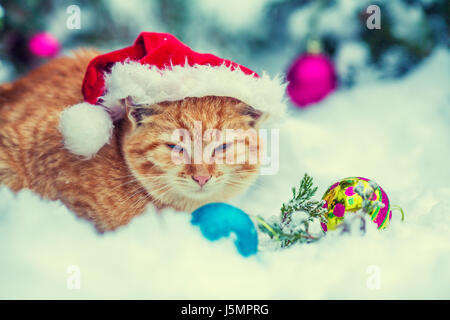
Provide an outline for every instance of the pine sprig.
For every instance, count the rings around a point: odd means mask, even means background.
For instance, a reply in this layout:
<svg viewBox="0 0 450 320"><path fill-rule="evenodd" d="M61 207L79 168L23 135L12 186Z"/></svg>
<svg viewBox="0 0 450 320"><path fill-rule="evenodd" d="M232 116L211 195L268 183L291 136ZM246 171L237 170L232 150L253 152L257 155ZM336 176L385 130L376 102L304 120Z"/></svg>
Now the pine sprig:
<svg viewBox="0 0 450 320"><path fill-rule="evenodd" d="M298 188L292 188L292 198L288 202L283 204L281 208L281 213L279 217L272 216L268 221L261 217L257 217L258 225L259 229L264 233L268 234L270 238L279 241L280 247L288 247L295 243L309 243L319 240L325 233L314 235L309 232L310 225L315 222L319 222L326 223L326 209L322 208L324 202L311 199L315 194L318 188L313 186L313 178L305 174L300 183ZM304 217L297 219L296 216L297 213L303 214Z"/></svg>
<svg viewBox="0 0 450 320"><path fill-rule="evenodd" d="M309 176L305 173L304 177L303 177L299 186L298 190L294 187L292 190L293 198L286 203L282 204L281 211L282 216L283 216L282 220L283 222L289 219L291 214L296 211L301 211L299 210L305 211L306 207L304 206L306 202L312 198L315 194L317 190L317 187L313 187L313 178Z"/></svg>

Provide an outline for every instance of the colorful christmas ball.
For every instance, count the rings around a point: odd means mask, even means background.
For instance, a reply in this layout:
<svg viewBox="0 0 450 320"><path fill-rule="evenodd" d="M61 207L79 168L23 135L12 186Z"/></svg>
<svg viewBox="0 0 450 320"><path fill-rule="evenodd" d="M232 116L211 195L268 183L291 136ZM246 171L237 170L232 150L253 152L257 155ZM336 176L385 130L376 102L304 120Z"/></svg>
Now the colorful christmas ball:
<svg viewBox="0 0 450 320"><path fill-rule="evenodd" d="M328 188L322 198L325 201L324 208L327 208L327 225L322 225L323 231L334 230L344 221L344 216L350 212L355 212L362 209L364 199L359 193L367 194L371 191L371 197L366 200L375 205L377 201L385 206L374 205L372 210L368 213L372 221L377 224L379 230L386 228L392 216L388 196L382 188L368 179L360 177L350 177L341 180ZM355 192L355 188L360 184L360 192Z"/></svg>
<svg viewBox="0 0 450 320"><path fill-rule="evenodd" d="M302 55L293 62L287 73L287 79L289 82L287 89L288 94L295 104L302 108L313 103L321 101L326 96L336 88L337 78L335 68L332 62L323 54L313 54L310 53Z"/></svg>
<svg viewBox="0 0 450 320"><path fill-rule="evenodd" d="M29 43L29 49L33 54L37 56L46 58L55 56L60 50L60 45L58 40L51 34L47 32L36 33L30 40Z"/></svg>
<svg viewBox="0 0 450 320"><path fill-rule="evenodd" d="M256 254L258 246L258 240L256 228L249 216L243 211L231 205L224 203L209 203L195 210L192 214L191 224L199 226L202 233L208 240L213 241L217 240L223 237L228 237L233 233L236 235L235 244L238 251L241 255L246 257L251 255Z"/></svg>

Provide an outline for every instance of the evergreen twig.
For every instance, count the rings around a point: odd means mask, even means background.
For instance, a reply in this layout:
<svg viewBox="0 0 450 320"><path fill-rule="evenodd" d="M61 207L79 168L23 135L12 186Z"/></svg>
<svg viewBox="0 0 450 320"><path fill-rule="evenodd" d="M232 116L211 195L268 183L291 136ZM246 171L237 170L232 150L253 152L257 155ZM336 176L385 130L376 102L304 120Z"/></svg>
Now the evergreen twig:
<svg viewBox="0 0 450 320"><path fill-rule="evenodd" d="M261 231L269 235L271 239L274 239L280 242L280 247L288 247L295 243L309 243L319 240L325 233L314 235L309 232L309 227L311 223L319 221L326 224L326 209L322 208L324 202L311 199L317 191L317 187L313 187L313 178L305 174L300 183L298 188L292 188L292 199L282 205L280 217L272 217L267 221L261 217L257 217L258 226ZM302 212L306 214L306 218L294 221L294 214Z"/></svg>

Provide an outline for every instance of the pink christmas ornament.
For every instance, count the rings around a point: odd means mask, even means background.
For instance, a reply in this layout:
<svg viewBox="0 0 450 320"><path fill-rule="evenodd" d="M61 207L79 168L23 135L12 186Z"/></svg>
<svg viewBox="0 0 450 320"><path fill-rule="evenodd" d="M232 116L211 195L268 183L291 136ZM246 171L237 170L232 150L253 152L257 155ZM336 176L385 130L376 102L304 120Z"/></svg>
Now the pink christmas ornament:
<svg viewBox="0 0 450 320"><path fill-rule="evenodd" d="M287 79L289 83L287 91L293 102L297 105L302 108L308 105L322 100L322 99L336 88L337 78L335 68L332 62L323 54L311 54L304 54L294 61L287 74Z"/></svg>
<svg viewBox="0 0 450 320"><path fill-rule="evenodd" d="M45 32L35 34L30 40L29 43L29 50L35 55L41 57L46 57L46 58L55 56L60 50L60 46L59 42L52 34Z"/></svg>
<svg viewBox="0 0 450 320"><path fill-rule="evenodd" d="M325 227L322 225L323 231L334 230L344 221L344 216L348 212L355 212L361 210L365 200L355 190L358 185L365 192L371 191L372 195L368 201L373 202L377 201L382 203L384 206L374 206L371 211L366 213L370 215L372 221L377 224L379 230L381 230L387 227L392 217L392 213L389 200L384 190L379 186L375 184L371 184L369 179L361 177L350 177L341 180L329 187L321 199L325 201L324 208L327 208L327 216L328 222Z"/></svg>

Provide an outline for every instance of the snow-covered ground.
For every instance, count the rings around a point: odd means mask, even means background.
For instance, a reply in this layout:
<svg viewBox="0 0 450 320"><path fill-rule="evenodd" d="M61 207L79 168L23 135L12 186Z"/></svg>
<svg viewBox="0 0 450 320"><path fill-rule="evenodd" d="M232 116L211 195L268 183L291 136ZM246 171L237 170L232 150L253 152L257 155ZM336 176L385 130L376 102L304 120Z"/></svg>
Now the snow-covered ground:
<svg viewBox="0 0 450 320"><path fill-rule="evenodd" d="M338 91L321 103L302 111L292 108L287 122L281 127L280 170L277 175L260 177L253 188L232 203L249 213L267 216L278 214L281 203L289 199L291 187L297 184L306 171L314 178L319 188L318 197L335 181L348 176L364 176L375 180L386 190L392 203L401 205L407 215L403 224L396 213L387 230L380 232L371 228L365 236L328 236L317 244L296 246L280 251L265 251L249 258L240 257L229 238L212 243L203 238L198 229L190 224L190 215L168 211L157 217L151 210L120 230L102 236L95 233L91 225L75 218L61 203L44 201L27 190L14 195L4 187L0 188L0 298L231 298L235 299L362 298L384 299L401 298L450 298L450 98L449 85L450 53L441 49L405 78L356 86L352 89ZM80 289L71 291L67 288L70 266L80 267Z"/></svg>

